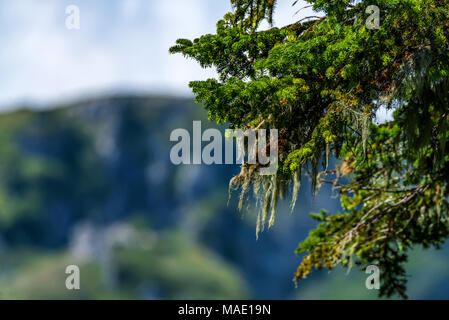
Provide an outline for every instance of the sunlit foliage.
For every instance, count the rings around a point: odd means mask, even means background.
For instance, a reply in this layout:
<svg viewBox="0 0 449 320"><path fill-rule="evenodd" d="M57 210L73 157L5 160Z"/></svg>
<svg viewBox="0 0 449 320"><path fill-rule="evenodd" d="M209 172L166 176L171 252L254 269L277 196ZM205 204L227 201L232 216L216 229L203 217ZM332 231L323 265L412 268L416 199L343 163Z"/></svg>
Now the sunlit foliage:
<svg viewBox="0 0 449 320"><path fill-rule="evenodd" d="M205 35L192 41L181 38L169 51L197 60L203 67L215 67L219 75L218 79L190 82L197 101L204 104L211 119L235 128L276 128L280 130L279 148L280 166L276 175L270 178L259 178L257 166L243 165L241 174L231 180L231 187L240 188L244 198L252 185L260 199L262 211L258 219L258 230L266 225L273 226L278 198L284 196L291 184L295 203L302 174L306 173L312 179L314 192L324 183L329 183L340 193L343 212L331 214L326 212L312 215L321 223L299 247L298 254L305 254L295 276L296 281L306 277L313 268L333 268L339 264L344 266L378 264L382 271L381 296L398 294L406 298L406 273L403 267L409 250L416 244L438 247L445 242L449 234L448 200L449 162L448 148L449 128L449 45L449 2L432 0L378 0L360 1L338 0L309 0L317 15L280 28L272 27L261 32L259 26L264 19L271 23L276 0L232 0L234 10L217 23L216 34ZM367 8L373 4L381 10L380 28L367 28ZM374 118L380 108L394 110L394 118L377 126ZM329 168L328 160L331 155L342 160L335 168Z"/></svg>

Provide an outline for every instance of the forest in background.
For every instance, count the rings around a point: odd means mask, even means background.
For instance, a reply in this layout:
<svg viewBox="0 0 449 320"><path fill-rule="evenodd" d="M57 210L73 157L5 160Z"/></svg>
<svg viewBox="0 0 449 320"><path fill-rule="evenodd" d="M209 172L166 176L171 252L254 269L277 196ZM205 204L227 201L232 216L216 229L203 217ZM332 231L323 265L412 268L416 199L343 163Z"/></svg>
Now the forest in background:
<svg viewBox="0 0 449 320"><path fill-rule="evenodd" d="M330 188L325 188L316 198L312 198L309 181L304 177L296 208L291 215L287 206L280 207L277 223L274 228L261 234L257 242L255 235L255 213L250 210L242 214L237 211L236 198L228 206L226 196L229 179L239 171L238 166L173 166L170 161L170 132L177 128L191 129L193 120L203 120L203 128L215 125L207 120L205 110L188 99L164 97L113 96L76 102L41 111L33 111L24 106L17 111L0 114L0 298L69 299L139 298L144 299L326 299L331 298L376 299L378 294L365 288L365 274L354 268L348 275L342 270L316 272L296 288L292 279L300 258L294 254L297 245L316 224L308 215L323 209L334 211L341 209ZM449 298L449 271L446 267L449 262L449 250L422 250L416 249L409 263L409 296L413 299ZM79 265L81 272L81 291L70 291L65 288L65 267L72 264Z"/></svg>

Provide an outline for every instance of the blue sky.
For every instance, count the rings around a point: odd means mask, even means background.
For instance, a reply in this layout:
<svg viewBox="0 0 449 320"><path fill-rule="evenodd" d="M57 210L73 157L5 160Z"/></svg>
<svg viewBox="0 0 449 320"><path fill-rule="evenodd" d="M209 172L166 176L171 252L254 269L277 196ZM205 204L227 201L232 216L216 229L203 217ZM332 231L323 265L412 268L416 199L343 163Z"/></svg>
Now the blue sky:
<svg viewBox="0 0 449 320"><path fill-rule="evenodd" d="M168 49L178 37L193 38L206 33L214 33L216 21L222 17L231 8L228 0L3 0L0 4L0 40L2 48L0 52L0 110L7 110L21 103L40 105L51 104L88 95L99 95L111 92L163 93L175 95L189 95L188 82L214 76L214 70L202 70L195 62L178 55L173 56L168 54ZM306 10L294 17L294 12L301 7L302 3L297 4L295 8L291 8L292 0L281 0L276 15L276 25L281 26L294 21L307 14ZM80 7L81 21L81 30L68 30L65 26L66 15L65 10L67 6L72 4Z"/></svg>

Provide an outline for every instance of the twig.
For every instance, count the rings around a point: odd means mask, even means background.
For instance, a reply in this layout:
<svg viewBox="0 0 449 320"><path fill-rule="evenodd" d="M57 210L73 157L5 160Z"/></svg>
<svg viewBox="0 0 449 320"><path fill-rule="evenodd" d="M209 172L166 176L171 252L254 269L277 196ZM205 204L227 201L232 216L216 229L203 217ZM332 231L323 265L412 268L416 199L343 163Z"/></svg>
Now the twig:
<svg viewBox="0 0 449 320"><path fill-rule="evenodd" d="M300 12L301 10L311 7L313 7L313 5L309 5L305 6L296 11L293 16L294 16Z"/></svg>
<svg viewBox="0 0 449 320"><path fill-rule="evenodd" d="M324 17L314 16L310 16L303 18L296 22L299 23L300 23L304 20L312 18L316 18L317 20L324 19Z"/></svg>

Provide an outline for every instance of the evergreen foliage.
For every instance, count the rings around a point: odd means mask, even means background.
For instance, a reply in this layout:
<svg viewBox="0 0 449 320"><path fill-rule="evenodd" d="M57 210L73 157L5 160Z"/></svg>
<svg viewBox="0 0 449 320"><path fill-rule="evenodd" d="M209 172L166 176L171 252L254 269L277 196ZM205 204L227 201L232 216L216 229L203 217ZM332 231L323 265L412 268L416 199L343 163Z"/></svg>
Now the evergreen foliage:
<svg viewBox="0 0 449 320"><path fill-rule="evenodd" d="M298 248L297 253L304 256L295 276L296 281L304 278L315 268L333 268L339 264L349 268L353 265L365 266L375 264L381 267L381 296L398 295L406 298L406 272L403 267L410 249L416 245L440 247L449 235L448 197L449 159L448 151L449 129L449 0L377 0L361 1L339 0L308 0L320 17L312 17L281 28L272 27L267 30L259 30L260 23L266 19L271 23L276 0L231 0L234 10L217 23L217 31L194 40L180 39L169 51L197 60L202 67L215 67L220 78L189 83L198 102L204 104L211 120L229 124L233 128L278 128L280 133L279 146L280 166L276 175L270 178L261 178L257 173L258 165L243 165L241 174L231 180L231 187L241 189L242 200L246 198L251 185L262 202L262 211L258 219L258 230L266 225L273 226L278 198L284 196L292 184L294 206L302 173L308 173L316 192L322 184L329 183L340 193L343 212L331 214L327 212L312 215L320 224ZM381 13L380 29L367 29L368 6L377 5ZM393 120L375 125L375 114L381 108L395 111ZM330 154L342 160L335 168L327 168Z"/></svg>

